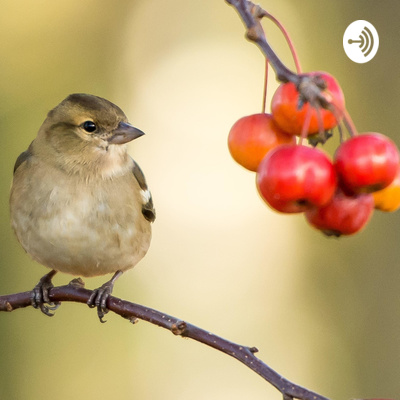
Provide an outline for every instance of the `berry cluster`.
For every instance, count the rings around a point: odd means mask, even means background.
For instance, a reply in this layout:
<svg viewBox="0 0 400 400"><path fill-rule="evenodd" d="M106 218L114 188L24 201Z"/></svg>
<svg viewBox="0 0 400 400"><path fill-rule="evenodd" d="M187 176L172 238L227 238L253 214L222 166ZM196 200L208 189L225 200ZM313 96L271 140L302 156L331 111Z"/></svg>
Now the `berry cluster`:
<svg viewBox="0 0 400 400"><path fill-rule="evenodd" d="M240 119L233 126L229 134L228 145L232 157L240 164L246 168L257 173L256 179L258 191L266 203L273 209L283 213L295 213L304 212L306 220L313 226L328 235L349 235L357 232L364 227L370 218L374 209L393 211L400 207L400 185L399 152L395 144L387 137L379 133L357 134L345 107L344 95L337 81L329 74L322 72L314 72L302 75L298 86L291 82L282 83L273 95L271 105L271 114L265 113L251 115ZM337 127L340 133L341 141L332 159L315 145L325 142L332 134L332 129ZM351 138L344 140L341 124L342 120L349 131ZM303 144L305 137L314 147Z"/></svg>

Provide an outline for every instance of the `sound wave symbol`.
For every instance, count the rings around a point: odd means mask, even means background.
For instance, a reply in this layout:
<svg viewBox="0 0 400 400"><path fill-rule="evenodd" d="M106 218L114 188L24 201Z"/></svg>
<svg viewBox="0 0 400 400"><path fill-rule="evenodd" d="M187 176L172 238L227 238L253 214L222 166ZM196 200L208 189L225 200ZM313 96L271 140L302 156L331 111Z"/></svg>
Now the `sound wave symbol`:
<svg viewBox="0 0 400 400"><path fill-rule="evenodd" d="M374 39L373 35L369 29L367 28L369 27L364 27L364 28L360 35L359 36L359 40L355 40L349 39L348 42L350 44L356 43L360 43L359 46L365 57L369 55L372 50L374 46Z"/></svg>

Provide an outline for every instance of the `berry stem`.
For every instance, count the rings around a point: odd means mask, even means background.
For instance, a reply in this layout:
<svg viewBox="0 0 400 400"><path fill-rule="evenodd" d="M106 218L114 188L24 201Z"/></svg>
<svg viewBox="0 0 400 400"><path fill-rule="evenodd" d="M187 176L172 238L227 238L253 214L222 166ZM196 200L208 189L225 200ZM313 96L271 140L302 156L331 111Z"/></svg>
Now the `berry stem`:
<svg viewBox="0 0 400 400"><path fill-rule="evenodd" d="M343 110L343 120L349 133L351 137L358 135L358 132L352 119L345 107Z"/></svg>
<svg viewBox="0 0 400 400"><path fill-rule="evenodd" d="M324 133L324 129L323 122L321 114L320 109L319 107L316 107L316 111L318 127L318 132L321 138L323 137Z"/></svg>
<svg viewBox="0 0 400 400"><path fill-rule="evenodd" d="M343 131L341 124L339 123L337 127L338 128L339 136L340 143L343 143L344 140Z"/></svg>
<svg viewBox="0 0 400 400"><path fill-rule="evenodd" d="M264 81L263 96L262 109L262 113L266 113L266 104L267 92L268 76L269 62L267 57L265 60L265 68Z"/></svg>
<svg viewBox="0 0 400 400"><path fill-rule="evenodd" d="M296 51L294 44L288 32L284 26L278 19L268 12L264 10L263 9L262 15L269 19L276 24L284 36L292 54L293 59L296 67L297 74L301 74L302 70L297 52Z"/></svg>
<svg viewBox="0 0 400 400"><path fill-rule="evenodd" d="M298 144L303 146L303 142L306 137L307 137L308 133L308 129L309 129L312 112L312 107L308 107L305 119L303 124L299 142Z"/></svg>
<svg viewBox="0 0 400 400"><path fill-rule="evenodd" d="M356 136L358 132L352 119L346 108L347 107L341 107L333 101L334 98L328 90L326 93L321 93L321 96L324 98L328 105L327 109L333 113L335 117L338 124L338 126L343 115L343 121L351 137ZM343 136L341 132L341 141L343 140Z"/></svg>

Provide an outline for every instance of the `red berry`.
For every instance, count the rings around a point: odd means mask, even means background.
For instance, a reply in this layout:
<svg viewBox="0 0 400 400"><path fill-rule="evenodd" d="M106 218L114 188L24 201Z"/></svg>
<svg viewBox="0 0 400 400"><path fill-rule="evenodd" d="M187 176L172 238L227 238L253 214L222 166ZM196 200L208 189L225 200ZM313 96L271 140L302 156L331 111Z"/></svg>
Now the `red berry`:
<svg viewBox="0 0 400 400"><path fill-rule="evenodd" d="M363 194L352 196L347 196L341 191L337 191L335 195L329 203L323 207L307 210L305 214L306 218L311 225L320 230L329 236L351 235L361 230L366 225L372 214L374 207L374 201L371 194Z"/></svg>
<svg viewBox="0 0 400 400"><path fill-rule="evenodd" d="M312 206L321 206L329 202L335 191L336 187L336 177L333 165L326 154L319 149L296 145L282 145L267 154L259 166L257 174L257 183L258 189L262 197L271 207L278 211L288 213L293 213L305 211Z"/></svg>
<svg viewBox="0 0 400 400"><path fill-rule="evenodd" d="M338 148L335 155L335 166L339 179L340 183L344 189L350 193L368 193L383 189L389 185L394 179L396 175L399 162L399 153L395 144L387 137L378 133L368 133L353 137L341 144Z"/></svg>
<svg viewBox="0 0 400 400"><path fill-rule="evenodd" d="M252 171L256 171L260 163L268 151L281 144L295 144L295 138L280 129L273 121L271 114L262 113L244 117L238 120L233 126L230 131L228 139L228 148L234 160L244 167Z"/></svg>
<svg viewBox="0 0 400 400"><path fill-rule="evenodd" d="M300 135L305 122L308 111L312 106L308 103L303 104L299 109L299 93L296 87L293 83L289 82L280 85L272 98L271 107L272 113L274 120L279 127L290 134L296 135ZM339 122L336 117L341 118L345 102L343 93L338 83L333 76L324 72L312 72L305 75L313 76L319 76L325 82L326 88L323 92L329 101L335 106L336 110L335 114L325 109L321 108L317 111L314 107L311 111L311 117L308 129L308 136L319 132L318 113L320 114L323 125L323 130L329 130L336 126Z"/></svg>

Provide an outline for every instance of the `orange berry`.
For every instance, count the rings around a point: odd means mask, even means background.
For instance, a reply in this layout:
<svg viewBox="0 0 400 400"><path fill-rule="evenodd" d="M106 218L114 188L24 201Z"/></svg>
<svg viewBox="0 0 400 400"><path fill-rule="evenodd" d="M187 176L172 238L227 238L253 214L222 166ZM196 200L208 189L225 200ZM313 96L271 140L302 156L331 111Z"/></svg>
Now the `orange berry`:
<svg viewBox="0 0 400 400"><path fill-rule="evenodd" d="M296 144L295 138L282 130L274 123L271 114L261 113L243 117L236 122L231 129L228 138L228 144L229 150L234 160L247 169L252 171L256 171L261 161L270 150L282 144Z"/></svg>
<svg viewBox="0 0 400 400"><path fill-rule="evenodd" d="M390 185L383 189L372 193L374 199L375 207L376 209L387 212L391 212L395 211L400 208L400 165L399 167L396 176Z"/></svg>
<svg viewBox="0 0 400 400"><path fill-rule="evenodd" d="M296 86L291 82L281 84L275 92L271 102L271 109L274 120L279 127L289 133L295 135L300 135L308 113L311 106L308 102L299 107L299 93ZM324 72L312 72L306 75L313 76L319 76L326 83L326 89L322 91L336 109L335 114L328 110L321 108L317 111L314 107L311 111L311 115L308 130L307 128L308 136L319 132L318 111L320 115L323 130L328 130L334 128L339 122L336 117L341 118L345 103L343 93L338 83L333 76Z"/></svg>

